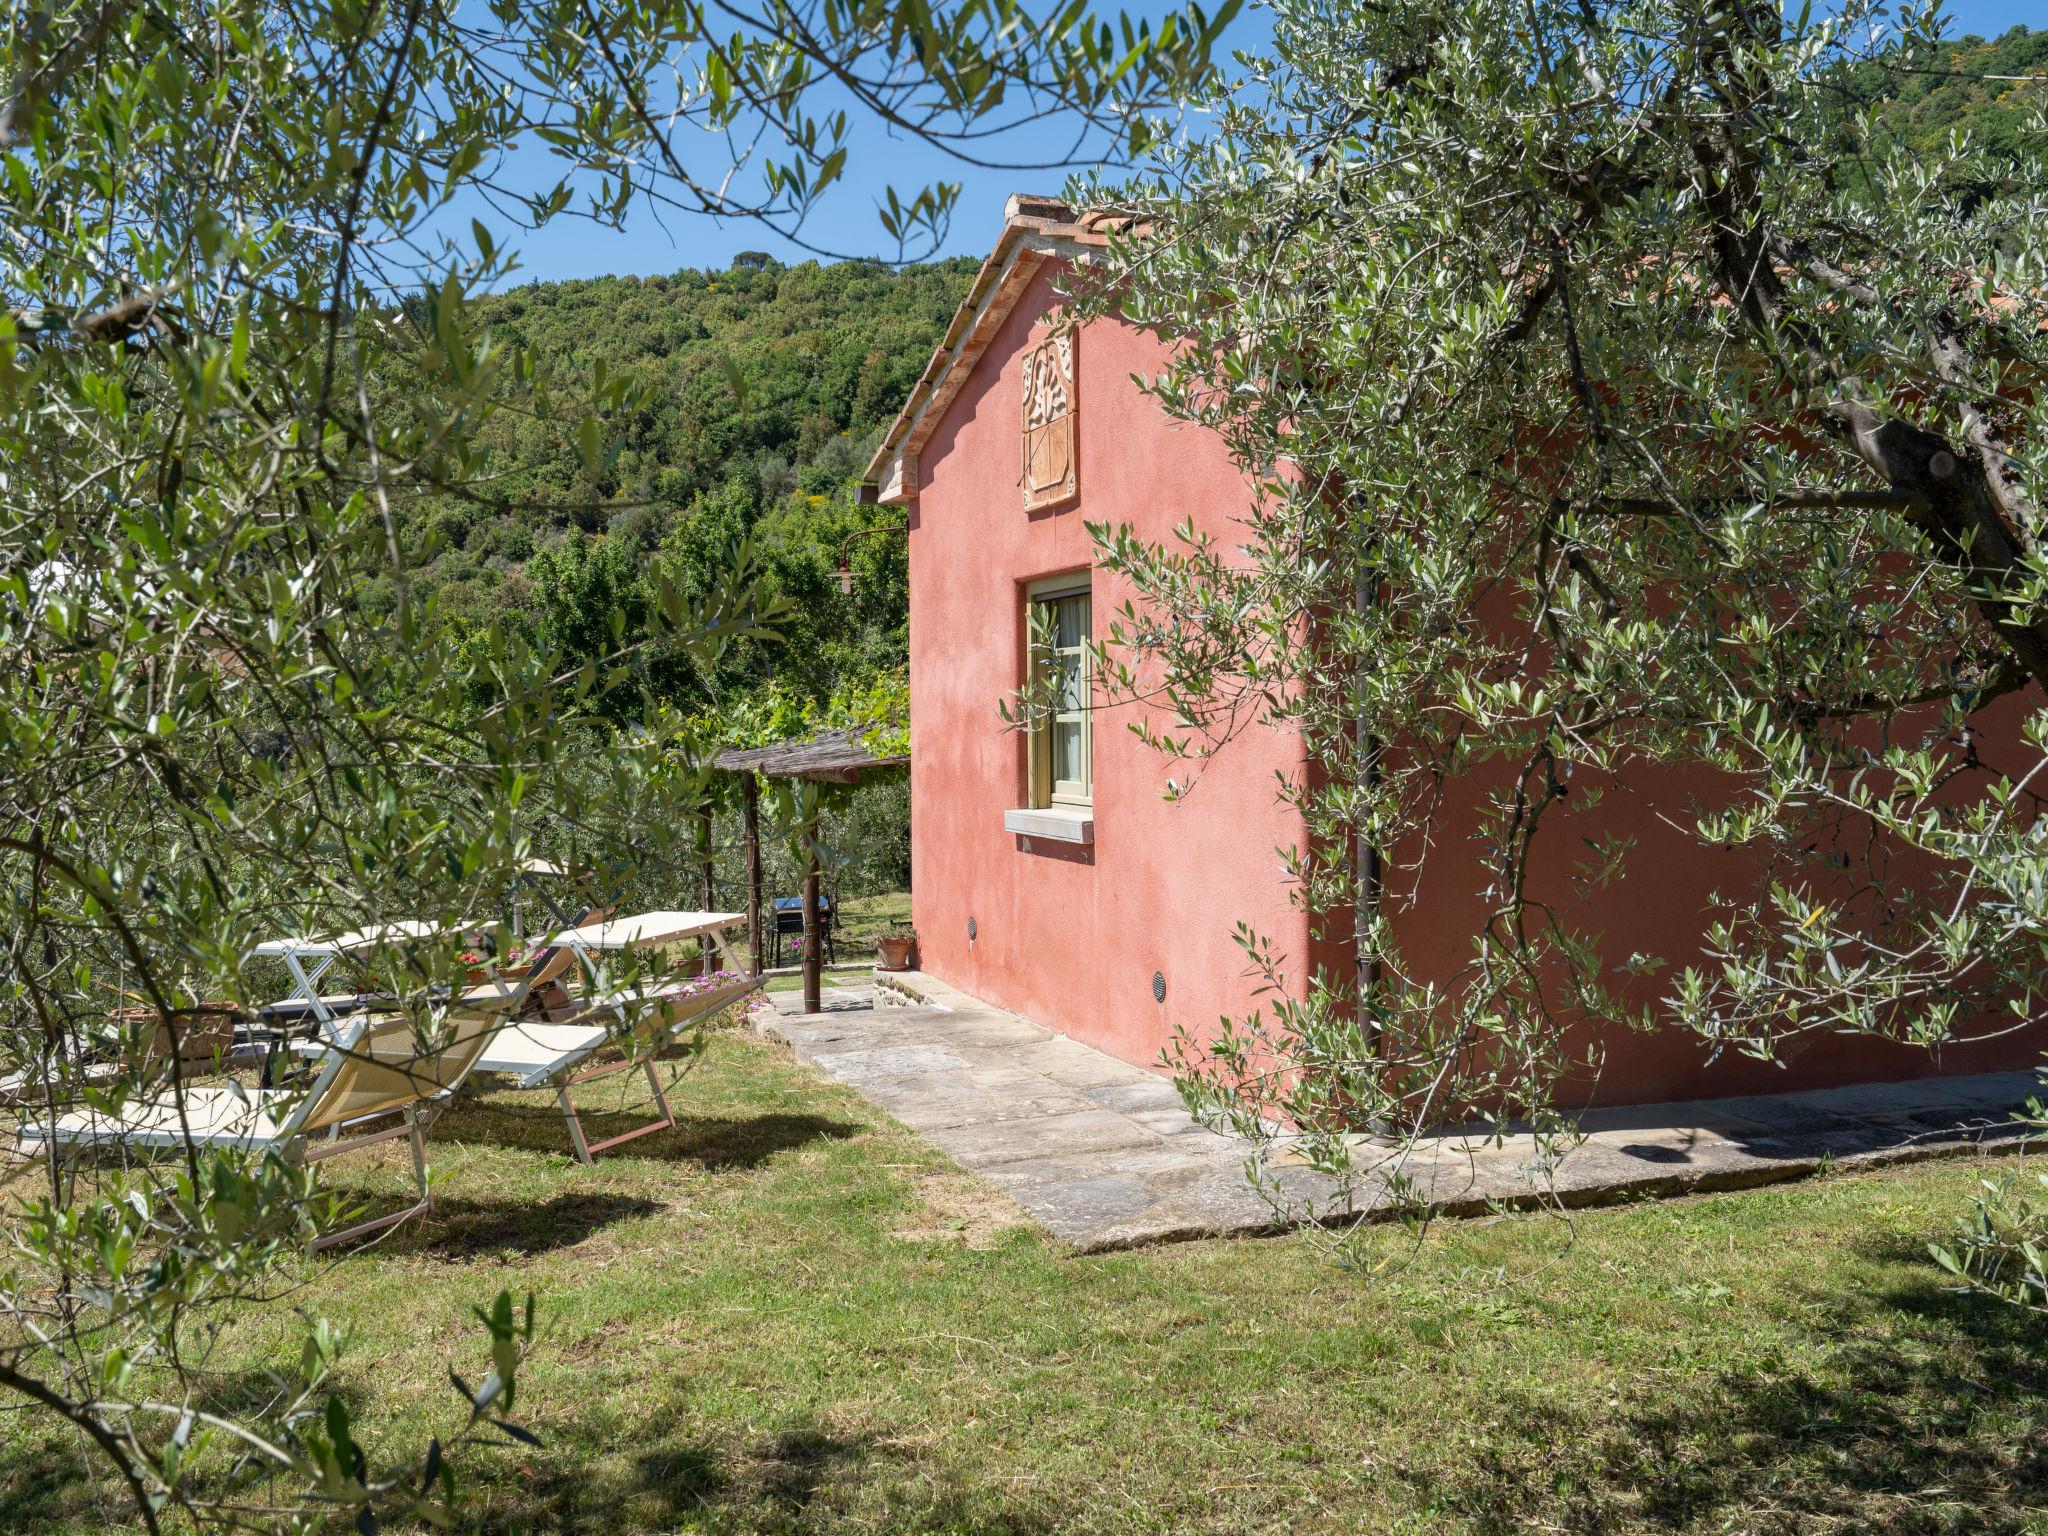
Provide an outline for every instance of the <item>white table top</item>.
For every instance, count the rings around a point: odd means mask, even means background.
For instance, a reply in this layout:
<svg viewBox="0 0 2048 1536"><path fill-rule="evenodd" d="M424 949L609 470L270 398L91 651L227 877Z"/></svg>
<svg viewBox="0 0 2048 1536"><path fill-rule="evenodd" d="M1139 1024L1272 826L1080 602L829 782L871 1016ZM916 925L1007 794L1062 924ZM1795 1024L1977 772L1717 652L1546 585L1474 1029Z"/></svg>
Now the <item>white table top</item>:
<svg viewBox="0 0 2048 1536"><path fill-rule="evenodd" d="M549 943L576 945L586 949L620 950L661 944L722 931L744 923L746 914L697 911L656 911L608 920L557 933Z"/></svg>
<svg viewBox="0 0 2048 1536"><path fill-rule="evenodd" d="M250 952L254 956L283 956L289 954L308 956L342 955L408 940L425 940L444 933L458 932L472 925L463 923L445 925L421 920L402 920L376 925L326 938L286 937L265 941L254 946Z"/></svg>

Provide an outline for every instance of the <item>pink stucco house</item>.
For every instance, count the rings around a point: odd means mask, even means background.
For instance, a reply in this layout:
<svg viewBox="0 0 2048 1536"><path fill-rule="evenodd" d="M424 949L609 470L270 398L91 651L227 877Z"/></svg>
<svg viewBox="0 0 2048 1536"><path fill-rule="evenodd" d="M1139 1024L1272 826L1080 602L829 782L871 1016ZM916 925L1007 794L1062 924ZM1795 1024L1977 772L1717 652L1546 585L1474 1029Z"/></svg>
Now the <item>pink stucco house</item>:
<svg viewBox="0 0 2048 1536"><path fill-rule="evenodd" d="M1275 793L1275 774L1301 771L1301 743L1279 732L1249 732L1209 761L1191 794L1171 802L1162 795L1171 766L1128 732L1125 708L1093 707L1081 644L1128 596L1092 565L1085 520L1127 524L1154 541L1188 518L1227 544L1250 491L1215 435L1171 420L1132 381L1162 368L1167 343L1117 321L1068 326L1054 278L1102 242L1090 219L1051 199L1011 197L997 244L867 471L868 494L908 515L914 919L923 969L956 987L1134 1063L1154 1065L1179 1026L1198 1032L1257 1004L1233 930L1248 922L1294 959L1294 974L1348 965L1343 951L1311 940L1307 916L1292 906L1278 850L1301 842L1300 823ZM2044 1042L2035 1030L1932 1058L1917 1049L1844 1037L1809 1041L1785 1068L1728 1056L1710 1065L1700 1045L1667 1032L1603 1040L1606 1068L1586 1095L1610 1103L1736 1094L2034 1065ZM1658 874L1616 885L1590 919L1616 951L1687 952L1696 946L1704 894L1730 873L1653 813L1659 795L1693 788L1677 779L1607 802L1597 831L1635 837L1639 867ZM1476 863L1440 857L1395 910L1405 954L1426 973L1453 974L1481 909ZM1060 652L1071 680L1058 712L1034 733L1005 728L997 707L1024 683L1034 635ZM1456 839L1455 808L1438 833Z"/></svg>
<svg viewBox="0 0 2048 1536"><path fill-rule="evenodd" d="M1084 517L1113 514L1154 538L1188 515L1222 528L1245 506L1244 483L1216 438L1176 428L1137 393L1130 376L1159 367L1159 340L1123 325L1061 326L1054 273L1099 240L1059 202L1011 198L1002 235L868 473L879 500L908 510L911 611L913 910L922 968L965 990L1136 1063L1154 1062L1177 1023L1203 1028L1251 1001L1231 925L1254 916L1284 939L1306 943L1305 918L1288 910L1275 849L1297 839L1290 817L1272 793L1273 771L1298 767L1299 746L1276 736L1220 757L1194 797L1177 805L1163 801L1164 767L1125 731L1117 711L1065 711L1037 741L1003 726L996 707L1024 681L1033 609L1071 645L1122 599L1091 566Z"/></svg>

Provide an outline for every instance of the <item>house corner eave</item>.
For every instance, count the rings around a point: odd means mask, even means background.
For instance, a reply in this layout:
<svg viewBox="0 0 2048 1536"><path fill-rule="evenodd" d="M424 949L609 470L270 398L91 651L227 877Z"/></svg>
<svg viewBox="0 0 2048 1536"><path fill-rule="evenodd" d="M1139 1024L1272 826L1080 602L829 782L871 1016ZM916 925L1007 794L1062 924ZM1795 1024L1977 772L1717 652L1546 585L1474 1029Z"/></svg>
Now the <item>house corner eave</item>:
<svg viewBox="0 0 2048 1536"><path fill-rule="evenodd" d="M918 489L918 461L915 452L897 451L877 466L871 465L863 489L873 493L872 499L877 504L904 508L915 503Z"/></svg>
<svg viewBox="0 0 2048 1536"><path fill-rule="evenodd" d="M1089 260L1105 239L1089 222L1053 200L1012 197L1007 205L1005 227L993 251L984 262L934 354L861 478L877 503L896 506L912 505L918 496L921 451L973 371L975 365L1034 278L1049 263Z"/></svg>

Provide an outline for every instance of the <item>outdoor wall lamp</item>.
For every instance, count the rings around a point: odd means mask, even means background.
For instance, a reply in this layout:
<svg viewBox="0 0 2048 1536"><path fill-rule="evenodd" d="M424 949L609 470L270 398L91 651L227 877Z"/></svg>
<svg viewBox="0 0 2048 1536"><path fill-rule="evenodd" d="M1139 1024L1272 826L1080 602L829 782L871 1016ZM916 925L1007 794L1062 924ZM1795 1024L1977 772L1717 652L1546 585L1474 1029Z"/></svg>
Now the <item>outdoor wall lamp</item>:
<svg viewBox="0 0 2048 1536"><path fill-rule="evenodd" d="M850 545L856 539L880 534L905 533L908 527L907 523L887 525L855 531L842 541L841 555L837 573L843 597L851 598L853 589L853 573L849 563Z"/></svg>

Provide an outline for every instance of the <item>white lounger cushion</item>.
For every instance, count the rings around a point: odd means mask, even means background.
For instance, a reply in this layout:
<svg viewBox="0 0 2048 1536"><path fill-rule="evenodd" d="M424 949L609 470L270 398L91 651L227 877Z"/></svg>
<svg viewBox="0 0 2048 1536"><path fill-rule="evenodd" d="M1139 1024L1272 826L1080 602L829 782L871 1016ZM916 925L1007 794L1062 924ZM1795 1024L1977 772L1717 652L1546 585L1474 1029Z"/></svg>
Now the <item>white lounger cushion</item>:
<svg viewBox="0 0 2048 1536"><path fill-rule="evenodd" d="M609 1038L609 1031L601 1026L520 1022L507 1026L495 1035L476 1064L474 1071L517 1076L521 1088L540 1086L555 1075L599 1050Z"/></svg>
<svg viewBox="0 0 2048 1536"><path fill-rule="evenodd" d="M282 1090L239 1091L221 1087L186 1088L182 1122L175 1099L127 1103L119 1120L89 1110L65 1114L48 1131L40 1125L24 1124L18 1135L24 1151L50 1141L63 1145L127 1145L152 1148L184 1146L187 1125L194 1143L202 1145L236 1145L258 1150L276 1141L294 1096Z"/></svg>
<svg viewBox="0 0 2048 1536"><path fill-rule="evenodd" d="M18 1102L32 1107L43 1099L48 1074L21 1070L0 1076L0 1105L11 1105ZM110 1082L124 1070L119 1062L91 1062L82 1067L74 1065L65 1074L66 1082L78 1078L89 1084Z"/></svg>
<svg viewBox="0 0 2048 1536"><path fill-rule="evenodd" d="M620 1022L638 1024L651 1011L662 1014L662 1029L670 1029L714 1013L746 996L759 984L749 977L708 991L698 991L696 981L639 991L615 991L582 1001L578 1020L555 1024L532 1021L516 1021L495 1034L475 1066L476 1071L517 1077L520 1089L546 1086L606 1045ZM649 1043L642 1038L634 1052L636 1060ZM607 1025L582 1022L605 1017Z"/></svg>

